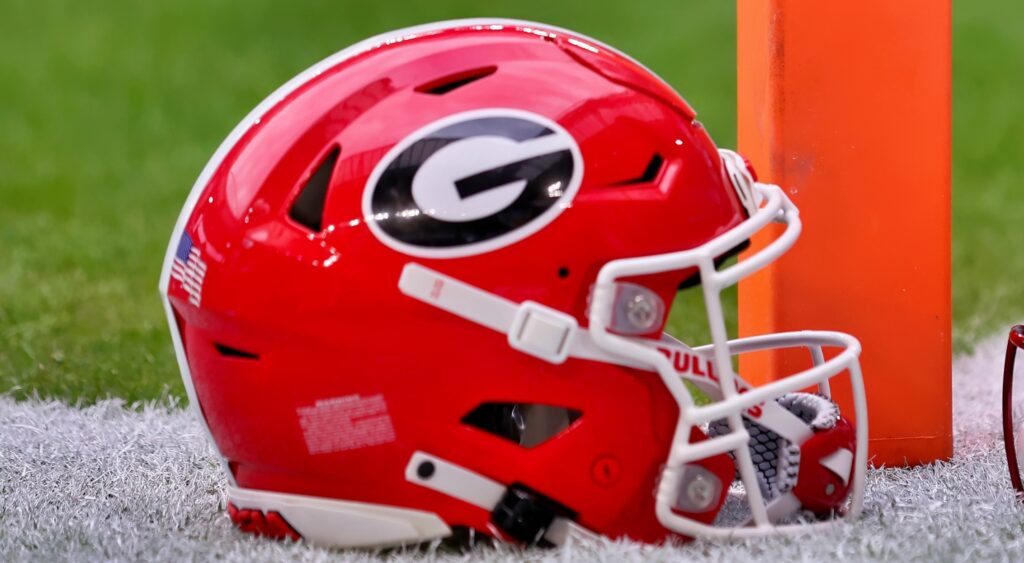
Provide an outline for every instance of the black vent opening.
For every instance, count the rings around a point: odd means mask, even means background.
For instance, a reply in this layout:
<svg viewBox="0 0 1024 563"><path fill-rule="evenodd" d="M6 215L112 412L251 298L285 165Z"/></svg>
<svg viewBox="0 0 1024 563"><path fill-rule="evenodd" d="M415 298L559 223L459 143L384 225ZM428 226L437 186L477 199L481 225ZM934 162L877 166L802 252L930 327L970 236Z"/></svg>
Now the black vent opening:
<svg viewBox="0 0 1024 563"><path fill-rule="evenodd" d="M289 211L289 217L297 223L315 232L322 231L323 215L328 186L341 149L335 146L324 159L303 187L293 203Z"/></svg>
<svg viewBox="0 0 1024 563"><path fill-rule="evenodd" d="M532 448L550 440L565 431L583 415L580 411L551 405L524 403L483 403L462 418L462 423L475 427L527 448Z"/></svg>
<svg viewBox="0 0 1024 563"><path fill-rule="evenodd" d="M233 358L253 360L258 360L259 356L258 354L238 349L219 343L214 343L214 346L220 355Z"/></svg>
<svg viewBox="0 0 1024 563"><path fill-rule="evenodd" d="M650 160L642 174L635 178L619 182L615 184L617 186L643 184L652 182L656 180L662 168L664 161L660 154L655 153Z"/></svg>
<svg viewBox="0 0 1024 563"><path fill-rule="evenodd" d="M416 88L417 92L425 93L435 95L443 95L461 87L483 78L492 74L497 70L497 66L489 66L460 72L437 79L424 84Z"/></svg>

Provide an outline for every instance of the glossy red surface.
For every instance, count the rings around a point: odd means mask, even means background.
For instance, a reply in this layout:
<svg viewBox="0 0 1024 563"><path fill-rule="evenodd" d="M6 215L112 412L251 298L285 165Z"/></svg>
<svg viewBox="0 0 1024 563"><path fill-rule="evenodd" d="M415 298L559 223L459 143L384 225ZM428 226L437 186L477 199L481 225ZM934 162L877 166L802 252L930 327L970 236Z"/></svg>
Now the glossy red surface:
<svg viewBox="0 0 1024 563"><path fill-rule="evenodd" d="M413 260L516 302L530 299L572 314L584 326L588 294L599 268L610 260L693 248L736 225L745 217L734 191L724 182L716 148L687 105L665 85L619 55L509 27L498 30L463 28L434 33L375 48L318 74L270 110L230 150L206 186L185 227L207 262L201 307L191 306L179 283L172 283L168 294L183 327L184 343L199 403L220 452L229 459L240 487L409 507L438 513L450 525L466 525L487 532L488 512L404 480L404 469L413 451L423 450L506 484L520 482L578 513L581 525L609 536L659 542L671 534L656 521L653 492L677 419L678 407L656 374L575 359L557 366L512 350L504 336L402 295L396 287L402 267ZM452 113L493 107L526 110L554 120L576 139L584 160L583 183L571 206L548 226L524 240L486 254L443 260L412 258L383 245L368 229L360 205L368 176L386 152L414 130ZM324 399L382 394L394 427L394 442L332 453L309 454L296 412ZM581 419L560 436L530 450L460 422L463 416L484 402L552 404L583 412ZM288 207L323 156L338 145L342 149L327 193L323 231L315 234L288 218ZM495 72L441 96L416 90L425 84L493 64ZM674 272L642 280L669 304L687 272ZM655 152L665 160L659 175L649 183L620 185L641 175ZM253 352L259 359L222 356L213 343ZM594 467L615 459L615 477L595 480ZM713 464L730 481L733 468Z"/></svg>
<svg viewBox="0 0 1024 563"><path fill-rule="evenodd" d="M1009 336L1009 341L1014 345L1020 348L1024 348L1024 325L1015 325L1011 330Z"/></svg>

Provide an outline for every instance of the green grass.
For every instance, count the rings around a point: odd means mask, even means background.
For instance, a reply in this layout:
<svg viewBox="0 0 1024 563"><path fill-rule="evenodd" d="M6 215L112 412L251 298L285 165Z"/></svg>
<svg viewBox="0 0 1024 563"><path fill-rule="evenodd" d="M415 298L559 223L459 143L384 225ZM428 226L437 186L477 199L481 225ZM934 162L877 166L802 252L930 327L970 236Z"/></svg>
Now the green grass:
<svg viewBox="0 0 1024 563"><path fill-rule="evenodd" d="M954 147L953 180L954 237L953 241L955 342L959 350L1003 325L1024 321L1024 160L1024 36L1024 12L1018 2L986 0L982 2L954 2Z"/></svg>
<svg viewBox="0 0 1024 563"><path fill-rule="evenodd" d="M174 2L110 0L96 2L5 0L0 5L0 372L0 390L23 396L34 393L88 401L108 394L132 400L182 393L156 289L163 252L181 203L209 155L240 118L274 88L315 61L363 37L389 29L437 19L486 15L528 18L574 28L622 48L655 69L687 97L722 146L735 144L734 5L730 2L664 0L597 4L535 0L422 3L359 2L178 0ZM959 348L1024 312L1024 301L1013 283L1024 278L1024 261L1007 240L1024 215L1019 158L1024 142L1024 109L1020 100L1024 17L1009 0L956 5L955 315Z"/></svg>

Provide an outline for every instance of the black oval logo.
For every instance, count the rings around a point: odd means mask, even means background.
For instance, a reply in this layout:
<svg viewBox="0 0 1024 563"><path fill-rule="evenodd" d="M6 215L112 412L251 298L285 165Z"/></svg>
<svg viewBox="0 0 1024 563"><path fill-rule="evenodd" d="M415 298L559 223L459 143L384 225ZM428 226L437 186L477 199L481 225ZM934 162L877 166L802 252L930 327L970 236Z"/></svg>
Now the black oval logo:
<svg viewBox="0 0 1024 563"><path fill-rule="evenodd" d="M577 142L554 121L529 112L507 109L488 109L457 114L435 122L418 130L392 148L375 168L368 181L363 200L363 212L371 231L385 244L406 254L436 258L457 257L482 253L506 246L533 234L548 224L570 205L582 178L582 160Z"/></svg>

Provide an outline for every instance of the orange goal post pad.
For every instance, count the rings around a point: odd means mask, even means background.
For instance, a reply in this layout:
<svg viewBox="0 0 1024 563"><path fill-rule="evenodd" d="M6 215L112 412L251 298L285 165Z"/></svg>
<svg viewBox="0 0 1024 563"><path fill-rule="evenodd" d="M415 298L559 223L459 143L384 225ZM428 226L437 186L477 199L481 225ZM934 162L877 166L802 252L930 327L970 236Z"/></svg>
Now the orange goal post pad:
<svg viewBox="0 0 1024 563"><path fill-rule="evenodd" d="M737 0L738 146L764 181L781 185L801 210L804 232L793 249L764 272L740 284L740 336L801 329L841 330L857 336L863 344L862 365L868 394L870 451L874 464L899 465L931 462L952 456L951 325L951 0L865 0L858 2L815 2L804 0ZM782 353L741 359L741 373L759 383L806 367L806 355ZM755 238L753 248L762 248L770 237ZM849 397L837 396L848 411Z"/></svg>

